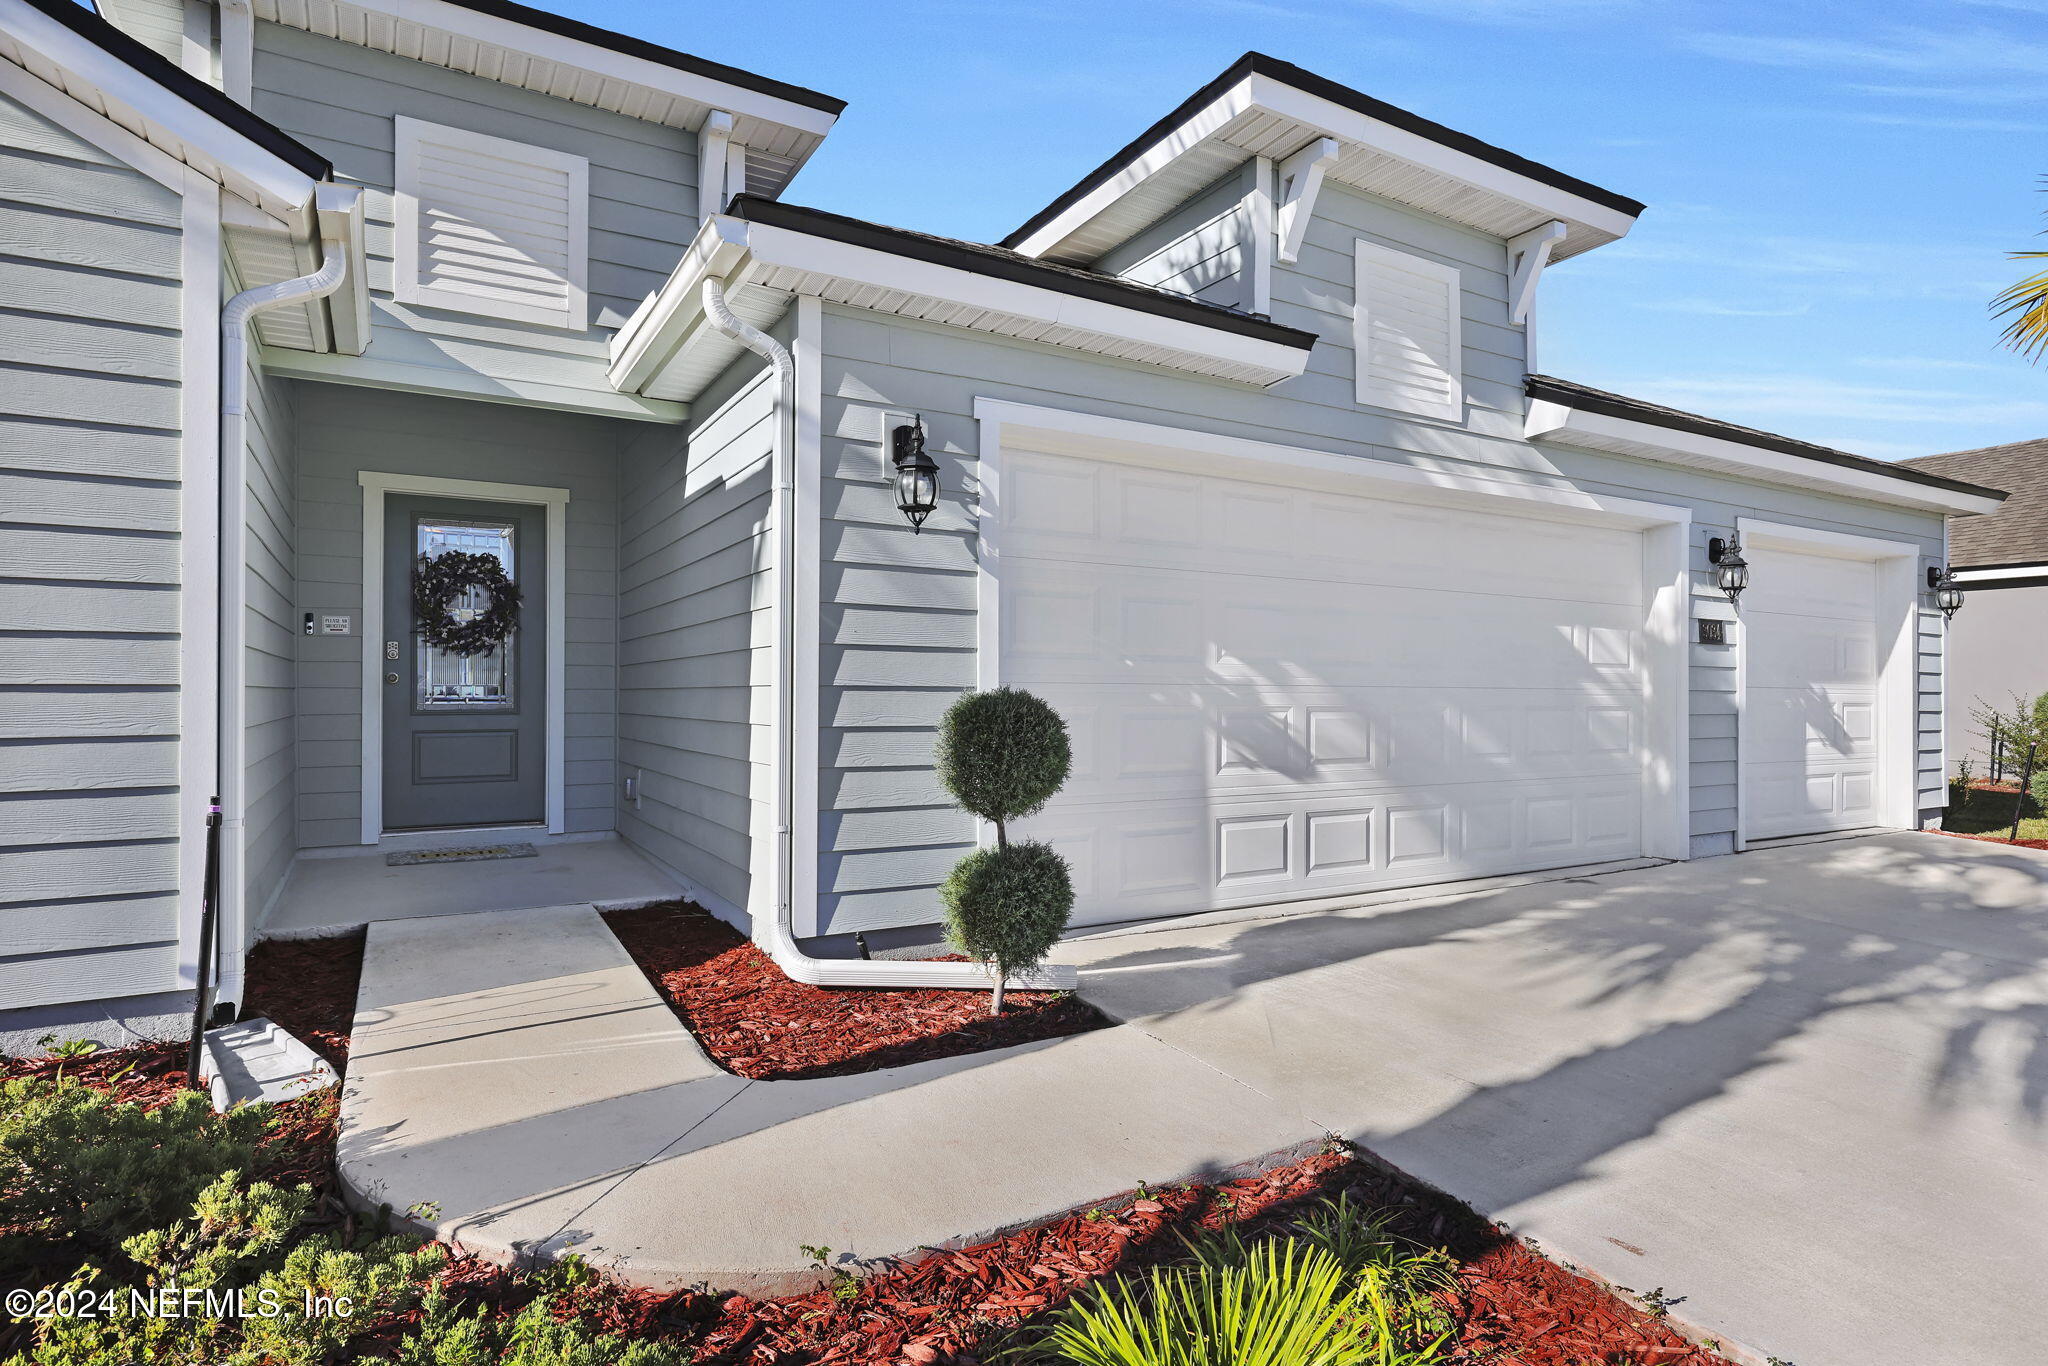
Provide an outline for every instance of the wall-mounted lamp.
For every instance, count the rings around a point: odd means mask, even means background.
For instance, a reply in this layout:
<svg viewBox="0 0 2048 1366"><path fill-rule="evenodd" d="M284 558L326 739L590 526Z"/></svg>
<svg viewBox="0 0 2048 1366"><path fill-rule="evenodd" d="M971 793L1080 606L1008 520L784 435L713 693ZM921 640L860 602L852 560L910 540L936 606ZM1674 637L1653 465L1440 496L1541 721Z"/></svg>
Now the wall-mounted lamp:
<svg viewBox="0 0 2048 1366"><path fill-rule="evenodd" d="M897 426L892 433L892 455L897 505L917 533L921 533L922 524L936 508L938 499L938 466L926 450L921 415L910 425Z"/></svg>
<svg viewBox="0 0 2048 1366"><path fill-rule="evenodd" d="M1945 566L1930 566L1927 570L1928 589L1935 594L1936 602L1946 619L1952 619L1964 602L1964 594L1955 581L1951 570Z"/></svg>
<svg viewBox="0 0 2048 1366"><path fill-rule="evenodd" d="M1731 603L1735 603L1749 583L1749 566L1741 551L1739 536L1732 536L1726 539L1715 537L1710 539L1708 545L1708 557L1715 567L1715 582Z"/></svg>

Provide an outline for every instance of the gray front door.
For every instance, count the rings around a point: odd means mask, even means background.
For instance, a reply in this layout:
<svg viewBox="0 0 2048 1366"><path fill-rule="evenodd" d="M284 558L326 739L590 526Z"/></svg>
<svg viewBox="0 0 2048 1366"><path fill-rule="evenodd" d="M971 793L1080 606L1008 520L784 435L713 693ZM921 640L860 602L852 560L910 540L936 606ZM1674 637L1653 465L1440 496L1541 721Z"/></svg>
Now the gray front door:
<svg viewBox="0 0 2048 1366"><path fill-rule="evenodd" d="M538 507L390 493L386 505L384 672L384 824L392 830L538 822L544 818L546 583L545 513ZM454 549L493 554L522 591L519 627L498 651L464 658L426 645L418 634L412 584L416 558ZM472 590L471 601L452 604L458 614L488 605L481 592Z"/></svg>

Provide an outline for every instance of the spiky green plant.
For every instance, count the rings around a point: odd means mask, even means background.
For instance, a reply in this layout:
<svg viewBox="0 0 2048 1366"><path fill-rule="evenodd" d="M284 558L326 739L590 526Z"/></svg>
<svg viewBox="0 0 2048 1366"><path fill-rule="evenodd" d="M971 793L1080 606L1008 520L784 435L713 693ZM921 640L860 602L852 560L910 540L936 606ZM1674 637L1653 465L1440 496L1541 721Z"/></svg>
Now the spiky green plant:
<svg viewBox="0 0 2048 1366"><path fill-rule="evenodd" d="M1024 1352L1037 1360L1087 1366L1423 1366L1442 1359L1447 1334L1419 1331L1417 1291L1377 1264L1349 1269L1330 1250L1304 1239L1275 1238L1247 1245L1239 1242L1193 1264L1105 1282L1078 1296L1054 1316L1049 1333Z"/></svg>

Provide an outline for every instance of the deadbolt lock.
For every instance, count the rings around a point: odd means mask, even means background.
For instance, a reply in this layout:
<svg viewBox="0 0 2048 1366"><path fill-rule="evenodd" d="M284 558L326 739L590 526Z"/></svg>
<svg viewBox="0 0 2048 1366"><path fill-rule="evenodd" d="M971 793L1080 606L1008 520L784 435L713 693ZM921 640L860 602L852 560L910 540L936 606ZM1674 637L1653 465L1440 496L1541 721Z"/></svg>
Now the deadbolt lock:
<svg viewBox="0 0 2048 1366"><path fill-rule="evenodd" d="M395 672L390 672L385 675L385 681L387 685L396 685L399 681L399 675Z"/></svg>

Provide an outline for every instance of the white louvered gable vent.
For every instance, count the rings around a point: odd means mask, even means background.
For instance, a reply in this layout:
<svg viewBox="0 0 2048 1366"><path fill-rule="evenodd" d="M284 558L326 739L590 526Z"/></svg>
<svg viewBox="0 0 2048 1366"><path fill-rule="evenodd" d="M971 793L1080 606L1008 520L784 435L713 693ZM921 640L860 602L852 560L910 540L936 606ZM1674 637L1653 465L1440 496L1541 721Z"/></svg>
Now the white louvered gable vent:
<svg viewBox="0 0 2048 1366"><path fill-rule="evenodd" d="M1360 239L1356 243L1356 306L1354 323L1359 403L1455 421L1463 421L1460 284L1456 268Z"/></svg>
<svg viewBox="0 0 2048 1366"><path fill-rule="evenodd" d="M399 116L396 122L394 294L398 301L578 330L587 328L587 160L580 156Z"/></svg>

